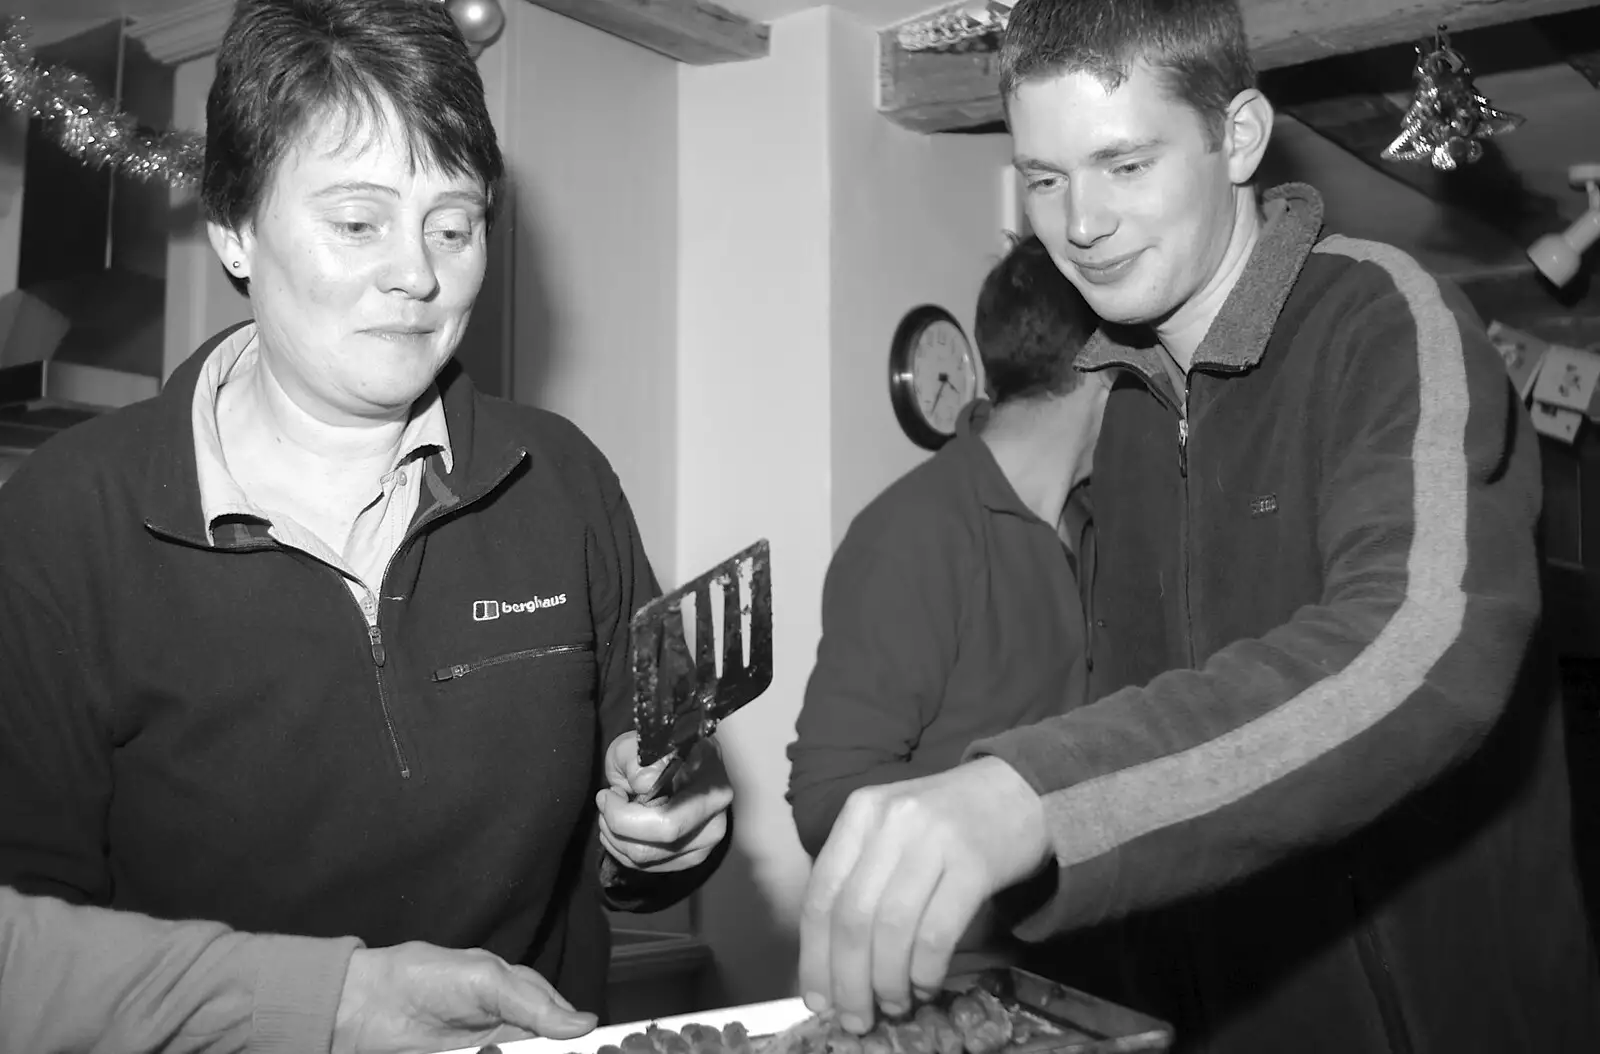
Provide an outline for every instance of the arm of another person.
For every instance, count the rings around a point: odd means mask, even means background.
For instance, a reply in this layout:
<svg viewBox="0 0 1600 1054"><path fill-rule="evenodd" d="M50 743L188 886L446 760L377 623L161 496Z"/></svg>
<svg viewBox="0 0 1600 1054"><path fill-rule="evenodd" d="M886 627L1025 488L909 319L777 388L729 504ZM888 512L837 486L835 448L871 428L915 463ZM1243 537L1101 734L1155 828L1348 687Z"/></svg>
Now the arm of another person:
<svg viewBox="0 0 1600 1054"><path fill-rule="evenodd" d="M931 518L899 530L894 519L857 520L841 543L825 576L822 604L822 636L788 755L791 765L788 796L802 845L813 858L820 852L849 795L858 788L900 781L928 773L910 760L922 734L937 713L956 657L962 612L961 581L971 573L956 524L945 525L936 511Z"/></svg>
<svg viewBox="0 0 1600 1054"><path fill-rule="evenodd" d="M970 754L1002 758L1042 796L1044 823L1058 869L1053 900L1018 930L1030 939L1218 887L1307 848L1333 843L1370 822L1471 754L1506 709L1540 610L1534 534L1541 486L1533 434L1483 330L1463 304L1396 250L1354 243L1388 269L1399 289L1348 315L1324 362L1333 389L1322 411L1324 481L1316 533L1325 568L1323 595L1270 633L1221 648L1197 670L1175 670L1050 721L975 744Z"/></svg>
<svg viewBox="0 0 1600 1054"><path fill-rule="evenodd" d="M437 948L416 941L386 949L367 949L354 937L328 939L240 933L212 921L170 921L25 895L0 885L0 1051L123 1054L206 1052L210 1054L385 1054L405 1050L436 1050L541 1036L570 1039L594 1028L594 1015L576 1013L542 977L525 967L512 967L486 951Z"/></svg>
<svg viewBox="0 0 1600 1054"><path fill-rule="evenodd" d="M633 689L630 624L633 613L661 593L629 503L613 470L604 465L601 474L606 517L593 544L590 587L595 597L601 743L609 761L616 754L612 744L633 731ZM662 910L682 900L703 884L722 862L731 846L733 821L730 807L724 837L702 862L677 870L647 871L631 867L603 848L599 853L600 876L607 908L644 914ZM609 784L602 764L598 790ZM720 758L711 765L721 773Z"/></svg>
<svg viewBox="0 0 1600 1054"><path fill-rule="evenodd" d="M67 904L55 898L27 896L0 886L0 1049L41 1054L73 1050L125 1054L157 1050L175 1054L193 1051L302 1054L328 1050L352 953L362 945L354 938L332 940L240 934L212 922L165 922L141 915Z"/></svg>

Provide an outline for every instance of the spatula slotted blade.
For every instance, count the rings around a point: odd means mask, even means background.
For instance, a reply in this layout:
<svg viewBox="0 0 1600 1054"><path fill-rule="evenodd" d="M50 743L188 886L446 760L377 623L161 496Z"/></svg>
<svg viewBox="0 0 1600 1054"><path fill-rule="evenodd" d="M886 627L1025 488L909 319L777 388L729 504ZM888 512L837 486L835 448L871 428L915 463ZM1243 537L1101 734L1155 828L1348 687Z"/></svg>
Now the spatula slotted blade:
<svg viewBox="0 0 1600 1054"><path fill-rule="evenodd" d="M668 755L685 760L700 740L711 735L719 722L764 692L772 677L772 630L770 546L764 538L669 593L646 604L632 618L631 631L635 726L639 734L639 763L647 766ZM693 596L694 643L692 650L685 639L683 602ZM745 660L745 619L748 623L749 659ZM722 619L716 619L716 601L722 604Z"/></svg>

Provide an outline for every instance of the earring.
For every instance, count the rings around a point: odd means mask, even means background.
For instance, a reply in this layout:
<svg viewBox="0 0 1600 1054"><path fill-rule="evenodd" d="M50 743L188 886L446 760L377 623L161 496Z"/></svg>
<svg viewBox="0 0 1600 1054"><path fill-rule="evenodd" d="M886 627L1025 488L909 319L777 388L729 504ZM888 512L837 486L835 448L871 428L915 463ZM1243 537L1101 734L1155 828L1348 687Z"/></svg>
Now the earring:
<svg viewBox="0 0 1600 1054"><path fill-rule="evenodd" d="M240 269L243 265L242 261L236 260L232 263L232 268L236 270Z"/></svg>

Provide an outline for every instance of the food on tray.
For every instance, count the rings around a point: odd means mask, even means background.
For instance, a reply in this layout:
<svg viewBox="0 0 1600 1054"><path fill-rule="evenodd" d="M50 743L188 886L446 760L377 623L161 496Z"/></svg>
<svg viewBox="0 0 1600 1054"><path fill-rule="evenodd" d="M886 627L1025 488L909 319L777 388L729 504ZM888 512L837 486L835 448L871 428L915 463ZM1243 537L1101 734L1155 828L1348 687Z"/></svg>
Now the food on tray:
<svg viewBox="0 0 1600 1054"><path fill-rule="evenodd" d="M982 986L959 993L944 993L938 1000L920 1005L913 1014L880 1021L868 1034L857 1036L845 1030L828 1014L814 1016L773 1036L750 1037L743 1025L735 1021L720 1029L691 1022L678 1031L652 1024L644 1031L628 1034L619 1045L602 1045L595 1054L997 1054L1047 1036L1065 1042L1090 1038L1019 1007L1013 1010Z"/></svg>

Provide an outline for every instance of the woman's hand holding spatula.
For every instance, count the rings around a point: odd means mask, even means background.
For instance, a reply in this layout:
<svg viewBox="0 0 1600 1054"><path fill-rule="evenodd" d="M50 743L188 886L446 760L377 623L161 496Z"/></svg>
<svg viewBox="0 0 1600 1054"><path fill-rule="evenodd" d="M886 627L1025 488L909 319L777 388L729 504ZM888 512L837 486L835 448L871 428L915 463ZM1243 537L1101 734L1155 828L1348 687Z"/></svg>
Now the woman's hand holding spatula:
<svg viewBox="0 0 1600 1054"><path fill-rule="evenodd" d="M675 756L664 757L648 767L639 765L637 735L630 731L616 738L606 753L605 770L608 786L597 794L600 840L605 848L618 862L641 871L662 872L684 870L702 863L727 835L727 812L734 795L714 739L699 740L662 796L640 800L656 791L666 767L674 762Z"/></svg>

